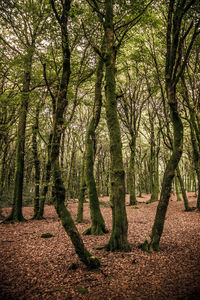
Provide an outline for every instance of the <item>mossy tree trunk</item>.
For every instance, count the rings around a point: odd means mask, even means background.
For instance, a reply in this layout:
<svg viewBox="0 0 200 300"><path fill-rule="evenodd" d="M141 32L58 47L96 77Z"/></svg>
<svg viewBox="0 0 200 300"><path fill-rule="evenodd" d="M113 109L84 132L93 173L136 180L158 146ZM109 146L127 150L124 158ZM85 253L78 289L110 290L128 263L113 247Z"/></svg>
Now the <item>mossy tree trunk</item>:
<svg viewBox="0 0 200 300"><path fill-rule="evenodd" d="M196 175L197 173L198 190L197 205L197 209L200 210L200 127L199 127L197 114L198 112L198 108L191 104L189 100L189 95L187 87L184 76L182 76L183 94L183 98L187 104L189 111L190 118L188 120L190 125L191 139L192 146L193 152L193 158L195 169ZM196 102L195 99L193 99L193 102Z"/></svg>
<svg viewBox="0 0 200 300"><path fill-rule="evenodd" d="M86 189L85 174L84 170L85 168L85 155L83 155L81 166L81 174L80 187L78 203L78 208L76 221L79 223L82 223L83 221L83 208L85 200L85 193Z"/></svg>
<svg viewBox="0 0 200 300"><path fill-rule="evenodd" d="M141 246L142 249L149 251L153 250L158 252L159 248L160 238L161 238L164 226L164 223L168 205L170 196L172 183L175 173L177 167L182 154L183 142L183 129L182 122L179 116L177 106L174 87L169 86L167 90L168 94L168 102L170 106L171 116L173 125L174 135L174 141L173 151L170 160L169 160L165 170L162 186L160 198L157 209L153 227L148 239Z"/></svg>
<svg viewBox="0 0 200 300"><path fill-rule="evenodd" d="M73 140L72 143L71 155L69 160L67 176L66 183L67 194L66 196L67 200L68 200L73 197L73 184L72 186L73 179L73 175L72 177L74 165L75 162L76 148L75 140Z"/></svg>
<svg viewBox="0 0 200 300"><path fill-rule="evenodd" d="M106 97L106 110L107 124L109 132L110 144L111 169L110 173L111 191L112 213L112 231L110 239L106 247L108 250L115 251L113 250L130 251L130 246L127 239L128 224L125 204L125 178L122 157L122 147L120 129L117 111L117 107L115 75L116 71L115 69L116 53L116 49L114 43L113 13L113 0L105 0L105 21L104 25L106 46L105 61L106 70L105 77L106 85L105 89Z"/></svg>
<svg viewBox="0 0 200 300"><path fill-rule="evenodd" d="M194 119L193 120L194 116L192 116L190 125L191 133L191 138L193 150L193 157L195 169L197 176L198 188L197 205L197 209L200 210L200 137L199 139L200 133L200 129L199 131L196 125L196 133L195 135L194 124L195 120ZM193 114L191 111L191 115Z"/></svg>
<svg viewBox="0 0 200 300"><path fill-rule="evenodd" d="M68 31L68 18L71 5L71 1L67 0L63 1L62 10L62 16L60 17L56 9L54 1L50 0L54 13L59 24L61 29L62 39L62 52L63 56L62 73L61 81L58 96L56 100L56 106L54 122L53 127L53 132L51 150L51 161L53 180L53 199L55 208L65 230L69 236L75 248L75 250L81 261L88 266L93 267L98 267L100 264L99 260L90 254L90 253L85 247L78 231L72 218L70 213L64 204L66 191L64 185L61 174L61 170L59 160L59 156L61 140L61 136L63 128L64 118L64 113L66 108L68 104L67 95L68 86L70 77L70 56L71 56L69 44Z"/></svg>
<svg viewBox="0 0 200 300"><path fill-rule="evenodd" d="M154 114L150 112L149 111L150 128L150 132L151 136L150 140L150 188L151 196L149 201L147 202L150 203L158 201L159 189L159 183L158 164L158 149L156 149L155 130L154 126L155 118Z"/></svg>
<svg viewBox="0 0 200 300"><path fill-rule="evenodd" d="M177 174L177 172L176 170L174 179L175 189L176 193L177 201L182 201L181 197L180 196L179 186L179 182Z"/></svg>
<svg viewBox="0 0 200 300"><path fill-rule="evenodd" d="M143 250L150 251L152 250L159 251L159 245L162 234L171 191L172 183L175 173L175 171L181 158L183 146L183 127L181 119L179 115L176 94L176 86L183 72L194 41L197 35L198 26L193 28L193 22L185 32L182 24L183 16L188 12L193 3L193 0L188 3L179 3L175 0L170 0L168 8L167 36L167 50L166 59L165 78L167 99L170 109L172 125L173 125L173 151L165 169L161 192L160 201L159 201L152 230L147 240L140 246ZM192 29L193 29L194 29L192 37L185 52L184 60L182 56L182 49L184 41Z"/></svg>
<svg viewBox="0 0 200 300"><path fill-rule="evenodd" d="M4 189L6 185L6 172L7 174L6 169L7 162L8 150L8 139L6 135L4 138L5 143L5 147L3 148L2 146L3 151L3 155L1 163L2 165L0 175L0 199L1 199Z"/></svg>
<svg viewBox="0 0 200 300"><path fill-rule="evenodd" d="M129 205L135 205L137 204L136 195L135 175L135 156L136 142L136 138L133 134L131 139L130 146L130 158L129 175L129 186L130 198Z"/></svg>
<svg viewBox="0 0 200 300"><path fill-rule="evenodd" d="M178 166L176 170L177 178L179 180L180 188L181 186L181 191L184 203L185 211L192 211L193 209L193 208L189 206L188 198L186 192L184 185L184 184L181 174L179 166Z"/></svg>
<svg viewBox="0 0 200 300"><path fill-rule="evenodd" d="M38 151L38 146L37 139L39 128L39 119L40 105L38 101L36 108L36 111L35 120L34 124L32 128L32 149L34 162L35 174L35 187L34 206L34 214L33 219L39 219L39 211L40 193L40 163Z"/></svg>
<svg viewBox="0 0 200 300"><path fill-rule="evenodd" d="M25 139L26 123L28 107L29 101L30 87L32 67L32 60L35 48L34 44L28 48L27 53L24 57L24 67L23 84L23 88L21 94L21 105L19 115L18 128L17 137L16 162L15 169L14 186L14 190L12 210L10 216L7 217L6 221L23 221L25 220L22 214L22 203L23 191L24 171L24 167L25 145Z"/></svg>
<svg viewBox="0 0 200 300"><path fill-rule="evenodd" d="M52 133L50 133L49 138L48 144L47 147L48 152L47 157L47 161L45 173L45 180L43 188L41 193L39 206L38 219L43 219L44 211L44 207L46 199L47 192L48 192L51 175L51 162L50 155L51 149Z"/></svg>
<svg viewBox="0 0 200 300"><path fill-rule="evenodd" d="M189 94L185 80L184 76L182 76L182 80L183 92L182 96L186 103L189 110L189 114L190 118L188 119L190 126L191 137L191 141L193 152L193 159L195 168L196 176L197 174L198 188L197 207L198 210L200 210L200 127L198 123L198 115L197 117L198 112L198 108L191 104L189 98ZM196 102L194 98L193 100L194 104Z"/></svg>
<svg viewBox="0 0 200 300"><path fill-rule="evenodd" d="M100 209L96 184L94 176L94 168L96 140L95 136L95 132L99 122L101 113L102 101L102 90L103 68L104 64L103 59L99 57L97 68L95 88L95 95L93 111L93 116L89 124L86 135L86 143L85 166L85 178L87 187L90 204L91 223L91 227L84 232L84 234L101 235L107 232L104 220L102 215ZM104 39L103 42L104 45Z"/></svg>

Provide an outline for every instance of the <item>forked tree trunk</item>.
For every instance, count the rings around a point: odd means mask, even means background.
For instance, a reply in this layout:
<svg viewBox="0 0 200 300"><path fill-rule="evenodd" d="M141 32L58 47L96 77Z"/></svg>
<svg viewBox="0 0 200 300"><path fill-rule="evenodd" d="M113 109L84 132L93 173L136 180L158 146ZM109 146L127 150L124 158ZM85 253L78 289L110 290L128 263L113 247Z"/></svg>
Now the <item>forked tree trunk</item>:
<svg viewBox="0 0 200 300"><path fill-rule="evenodd" d="M106 47L105 59L106 71L105 77L106 83L105 91L106 93L106 110L107 124L109 132L110 144L111 169L110 174L111 191L112 213L112 231L110 239L106 247L108 250L115 251L113 250L130 251L130 246L127 239L128 224L125 204L125 177L122 156L122 147L120 129L117 111L117 103L115 87L116 87L115 78L116 69L115 71L116 52L114 42L113 19L113 4L112 0L105 0L105 20L104 27L105 31Z"/></svg>

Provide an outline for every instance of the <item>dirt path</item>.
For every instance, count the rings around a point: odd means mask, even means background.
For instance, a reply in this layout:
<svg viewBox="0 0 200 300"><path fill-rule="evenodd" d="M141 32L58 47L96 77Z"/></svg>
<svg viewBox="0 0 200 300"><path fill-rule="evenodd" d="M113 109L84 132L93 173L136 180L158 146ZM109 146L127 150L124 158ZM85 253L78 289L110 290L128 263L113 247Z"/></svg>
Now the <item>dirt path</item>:
<svg viewBox="0 0 200 300"><path fill-rule="evenodd" d="M50 206L45 207L46 220L40 221L31 221L21 224L0 225L0 298L5 300L32 299L134 299L188 299L200 299L200 215L197 211L189 212L184 212L183 202L176 202L173 198L169 205L164 231L161 242L161 252L150 254L143 252L137 248L138 244L144 241L150 230L154 219L157 203L147 205L143 203L139 204L137 209L127 206L127 211L129 223L129 239L132 249L129 253L98 251L93 248L106 244L109 240L110 232L104 236L83 236L84 241L89 250L101 259L101 268L97 271L88 270L83 264L79 262L69 239L57 218L54 208ZM76 225L81 233L89 226L90 220L88 203L84 205L84 215L85 223ZM111 230L111 208L102 205L101 209L109 230ZM33 208L23 208L24 216L28 219L32 218ZM74 219L76 217L77 203L72 203L68 205ZM50 233L54 236L50 238L40 238L43 233ZM196 199L190 195L190 205L196 205ZM146 196L138 201L145 201L150 197ZM8 213L9 209L3 209L4 215ZM102 201L108 201L105 197Z"/></svg>

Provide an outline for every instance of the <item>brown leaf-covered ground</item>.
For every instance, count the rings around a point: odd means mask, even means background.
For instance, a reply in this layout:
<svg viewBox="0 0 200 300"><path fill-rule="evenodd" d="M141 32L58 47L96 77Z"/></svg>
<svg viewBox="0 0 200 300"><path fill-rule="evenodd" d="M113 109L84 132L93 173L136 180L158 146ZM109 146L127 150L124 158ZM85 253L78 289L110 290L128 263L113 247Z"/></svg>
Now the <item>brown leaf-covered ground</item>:
<svg viewBox="0 0 200 300"><path fill-rule="evenodd" d="M128 253L115 252L113 253L93 248L104 245L109 241L110 232L103 236L83 236L85 244L89 250L101 259L101 268L95 271L87 269L83 264L79 262L70 240L63 229L52 206L45 206L45 220L39 221L30 220L34 209L30 207L23 208L24 215L29 221L25 223L9 224L0 224L0 298L5 300L20 299L146 299L188 299L200 299L200 213L196 211L190 212L184 212L183 202L177 202L173 196L170 201L163 234L160 245L161 251L157 253L148 254L137 248L138 244L144 241L151 229L154 219L157 203L147 204L143 203L150 197L146 195L139 199L140 203L137 210L127 205L127 211L129 223L129 240L132 250ZM83 232L90 224L90 219L88 202L84 206L84 224L77 224L79 231ZM108 229L111 230L111 207L100 206ZM77 210L77 202L67 204L75 220ZM196 199L191 193L189 199L191 206L196 204ZM43 233L50 233L54 236L50 238L40 238ZM9 214L10 208L3 208L4 215ZM100 200L106 202L109 198L104 198Z"/></svg>

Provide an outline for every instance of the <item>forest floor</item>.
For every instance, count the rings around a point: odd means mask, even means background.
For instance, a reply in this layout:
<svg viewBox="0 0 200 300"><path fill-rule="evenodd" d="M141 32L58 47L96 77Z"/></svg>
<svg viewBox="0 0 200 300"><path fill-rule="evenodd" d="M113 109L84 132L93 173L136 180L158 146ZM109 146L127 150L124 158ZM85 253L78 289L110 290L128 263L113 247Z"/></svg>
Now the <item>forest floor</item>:
<svg viewBox="0 0 200 300"><path fill-rule="evenodd" d="M129 224L128 238L131 246L131 252L126 253L118 252L107 252L103 250L95 250L95 248L106 244L109 239L111 228L111 208L107 205L108 197L101 198L101 208L109 233L103 236L83 236L84 243L93 254L101 259L101 266L99 270L88 270L78 259L71 242L58 219L53 206L45 206L45 220L39 221L31 220L34 208L30 207L23 208L23 213L28 222L12 224L0 224L0 299L6 300L31 299L141 299L151 300L155 299L178 299L187 300L200 299L200 213L196 211L185 212L183 202L177 202L173 195L170 201L160 246L160 252L149 254L137 248L140 243L144 242L153 224L157 203L145 204L150 196L145 194L143 198L138 198L139 203L137 209L127 205L127 212ZM84 206L84 224L76 224L81 233L90 226L89 206L87 202ZM76 218L77 208L77 201L69 203L68 207L74 219ZM196 206L196 199L191 192L189 198L190 206ZM54 236L50 238L42 238L41 234L50 233ZM10 208L3 208L4 215L9 214Z"/></svg>

